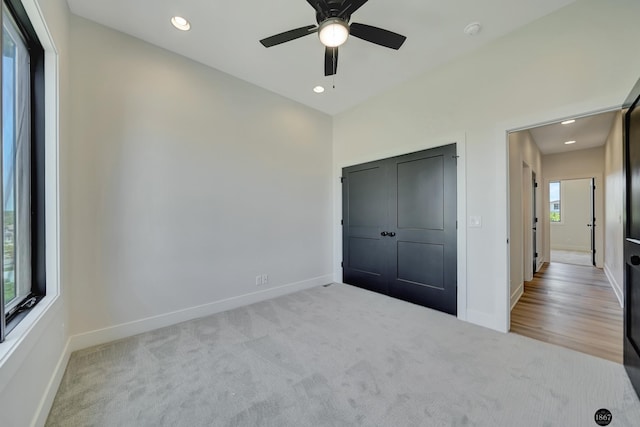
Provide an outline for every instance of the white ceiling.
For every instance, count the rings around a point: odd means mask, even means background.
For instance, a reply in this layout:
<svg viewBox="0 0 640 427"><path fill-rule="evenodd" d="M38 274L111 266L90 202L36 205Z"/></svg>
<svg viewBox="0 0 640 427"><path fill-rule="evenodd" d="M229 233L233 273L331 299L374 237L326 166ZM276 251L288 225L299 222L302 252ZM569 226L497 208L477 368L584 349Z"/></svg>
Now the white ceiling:
<svg viewBox="0 0 640 427"><path fill-rule="evenodd" d="M433 0L371 0L353 14L351 21L377 26L407 36L407 40L399 51L390 50L352 37L340 49L338 72L335 78L325 77L323 69L324 49L315 34L267 49L259 43L260 39L294 28L315 24L315 10L304 0L68 0L73 13L175 52L329 114L341 112L380 92L464 53L474 49L575 1L571 0L460 0L453 1ZM170 17L179 15L191 20L192 30L181 33L170 25ZM463 33L464 26L475 21L482 23L482 31L472 38ZM312 87L322 85L328 89L321 95L314 94Z"/></svg>
<svg viewBox="0 0 640 427"><path fill-rule="evenodd" d="M604 145L612 127L616 112L612 111L575 119L575 123L562 125L561 122L534 128L529 130L534 140L538 146L542 154L551 154L578 150L592 148ZM577 143L565 146L564 142L573 140Z"/></svg>

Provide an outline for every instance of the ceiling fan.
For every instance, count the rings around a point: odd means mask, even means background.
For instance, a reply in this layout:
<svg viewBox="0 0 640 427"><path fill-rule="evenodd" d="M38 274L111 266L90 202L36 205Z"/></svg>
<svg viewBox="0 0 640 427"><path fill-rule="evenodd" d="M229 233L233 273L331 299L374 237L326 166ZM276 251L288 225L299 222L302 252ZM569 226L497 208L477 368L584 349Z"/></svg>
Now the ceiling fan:
<svg viewBox="0 0 640 427"><path fill-rule="evenodd" d="M397 50L402 46L407 37L396 33L373 26L356 23L349 23L352 14L365 4L369 0L306 0L316 10L316 20L318 24L297 28L260 40L261 44L268 48L277 45L300 38L313 33L318 33L320 40L325 46L325 76L335 75L337 71L338 55L338 47L344 43L350 35L378 45Z"/></svg>

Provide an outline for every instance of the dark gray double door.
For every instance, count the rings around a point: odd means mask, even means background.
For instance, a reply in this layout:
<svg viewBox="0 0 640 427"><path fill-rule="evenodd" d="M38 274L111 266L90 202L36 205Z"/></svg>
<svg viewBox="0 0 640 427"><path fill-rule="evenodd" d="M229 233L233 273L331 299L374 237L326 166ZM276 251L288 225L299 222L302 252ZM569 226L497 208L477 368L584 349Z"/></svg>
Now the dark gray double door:
<svg viewBox="0 0 640 427"><path fill-rule="evenodd" d="M343 169L343 282L456 315L457 308L456 145L452 144L446 146L350 167Z"/></svg>

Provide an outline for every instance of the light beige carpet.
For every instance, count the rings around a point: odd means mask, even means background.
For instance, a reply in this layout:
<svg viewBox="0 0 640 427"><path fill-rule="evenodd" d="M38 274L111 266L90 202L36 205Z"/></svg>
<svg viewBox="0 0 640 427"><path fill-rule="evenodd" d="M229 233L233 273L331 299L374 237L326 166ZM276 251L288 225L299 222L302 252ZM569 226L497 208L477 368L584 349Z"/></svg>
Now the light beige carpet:
<svg viewBox="0 0 640 427"><path fill-rule="evenodd" d="M503 334L457 320L451 316L346 285L320 287L73 353L46 424L50 426L191 426L271 426L275 427L340 426L594 426L594 412L607 407L613 414L612 426L639 426L640 404L621 365L513 334Z"/></svg>

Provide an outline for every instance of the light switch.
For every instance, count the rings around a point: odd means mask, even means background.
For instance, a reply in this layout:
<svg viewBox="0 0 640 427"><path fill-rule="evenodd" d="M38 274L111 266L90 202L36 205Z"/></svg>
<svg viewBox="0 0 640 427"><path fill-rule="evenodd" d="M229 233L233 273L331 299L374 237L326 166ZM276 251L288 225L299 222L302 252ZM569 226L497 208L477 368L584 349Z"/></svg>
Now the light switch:
<svg viewBox="0 0 640 427"><path fill-rule="evenodd" d="M482 217L480 216L470 216L469 219L469 227L472 228L481 228L482 226Z"/></svg>

